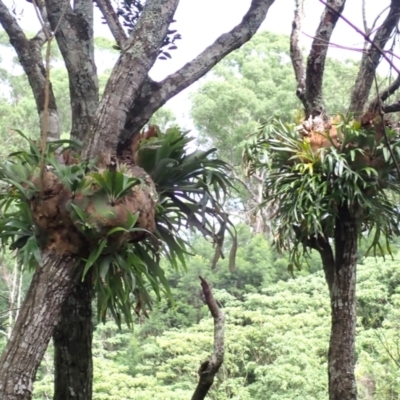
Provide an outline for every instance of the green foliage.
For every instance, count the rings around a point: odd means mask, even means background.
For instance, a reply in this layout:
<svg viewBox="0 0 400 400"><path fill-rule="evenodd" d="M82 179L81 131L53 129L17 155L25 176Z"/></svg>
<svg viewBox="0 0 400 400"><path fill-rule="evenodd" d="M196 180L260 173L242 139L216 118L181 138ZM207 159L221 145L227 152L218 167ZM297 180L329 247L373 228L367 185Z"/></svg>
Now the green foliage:
<svg viewBox="0 0 400 400"><path fill-rule="evenodd" d="M178 243L175 239L180 236L179 232L186 228L193 228L212 239L216 246L215 259L216 263L222 254L222 246L224 241L225 231L228 231L233 239L229 260L230 270L234 269L236 247L235 230L227 215L221 208L232 185L228 177L230 168L226 162L214 157L215 149L204 151L200 150L188 151L188 145L194 140L188 136L188 132L182 132L177 128L169 128L164 135L146 140L141 143L138 152L139 165L147 172L155 183L159 198L156 216L158 237L168 243L170 251L168 259L176 268L177 264L177 257L183 264L185 260L173 249L183 245L182 241Z"/></svg>
<svg viewBox="0 0 400 400"><path fill-rule="evenodd" d="M188 253L188 247L184 239L184 228L193 228L210 237L215 243L218 257L222 252L225 229L231 233L233 240L230 263L234 265L235 239L234 228L222 208L224 199L230 187L227 177L228 165L220 160L210 156L215 150L188 152L187 147L191 139L177 128L171 128L154 140L145 141L140 147L139 155L145 162L143 166L154 182L158 194L140 177L134 176L136 170L123 167L124 170L111 171L97 168L94 162L79 163L75 165L60 164L55 157L55 151L65 144L76 146L74 142L63 140L48 144L43 158L37 144L20 133L28 142L29 150L16 152L10 155L10 159L0 166L0 179L3 183L3 190L0 196L0 239L3 245L11 244L25 267L32 267L41 262L40 250L42 246L43 234L36 225L31 210L31 202L40 197L43 183L41 172L42 163L52 166L52 174L57 177L67 191L64 212L82 235L87 253L78 253L82 262L82 278L91 272L98 299L97 310L98 318L104 321L108 309L120 326L122 318L130 325L133 321L133 304L137 302L151 308L152 299L150 289L160 301L162 289L171 300L169 285L160 266L161 257L167 258L175 269L185 265L184 255ZM138 188L148 190L149 195L159 197L156 213L156 228L154 235L137 225L139 214L132 214L122 201ZM140 232L145 234L138 240L135 235ZM122 220L118 212L123 212ZM215 224L220 230L215 232Z"/></svg>
<svg viewBox="0 0 400 400"><path fill-rule="evenodd" d="M383 140L377 143L375 139L375 132L362 129L358 123L350 118L341 117L336 126L339 144L320 148L316 151L312 149L309 141L300 137L293 124L286 124L276 119L271 119L260 132L256 140L249 144L245 153L245 158L250 174L257 170L268 170L265 182L265 199L260 207L270 204L278 205L277 211L274 215L274 222L276 226L276 243L279 249L290 249L292 262L299 266L301 256L307 251L303 244L311 237L332 238L339 208L345 205L350 209L356 210L360 224L360 232L374 233L374 239L371 246L374 250L378 249L384 255L380 239L383 238L390 254L389 239L399 234L399 215L394 197L386 189L397 195L400 191L395 163L400 159L400 142L394 131L386 130L396 159L394 161Z"/></svg>

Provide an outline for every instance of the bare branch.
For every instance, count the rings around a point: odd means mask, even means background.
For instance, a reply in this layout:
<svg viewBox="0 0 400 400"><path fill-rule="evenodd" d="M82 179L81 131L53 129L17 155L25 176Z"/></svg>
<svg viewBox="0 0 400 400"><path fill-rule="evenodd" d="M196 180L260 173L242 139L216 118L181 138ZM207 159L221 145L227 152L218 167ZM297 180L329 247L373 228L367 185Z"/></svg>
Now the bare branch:
<svg viewBox="0 0 400 400"><path fill-rule="evenodd" d="M297 83L297 87L296 94L303 104L304 108L307 108L307 104L305 96L305 69L302 51L299 38L299 35L301 31L304 9L304 0L295 0L295 5L294 18L292 24L292 30L290 40L290 54L292 63L294 70Z"/></svg>
<svg viewBox="0 0 400 400"><path fill-rule="evenodd" d="M95 1L103 15L106 21L108 26L116 41L118 46L122 49L127 39L127 37L113 8L109 0L95 0Z"/></svg>
<svg viewBox="0 0 400 400"><path fill-rule="evenodd" d="M198 372L199 376L199 381L196 389L192 397L192 400L203 400L206 396L214 381L214 378L223 362L224 354L224 334L225 314L220 309L214 297L208 282L201 277L200 277L202 289L207 304L214 321L214 351L210 358L201 364Z"/></svg>
<svg viewBox="0 0 400 400"><path fill-rule="evenodd" d="M390 10L382 25L377 29L373 40L367 35L360 30L352 23L342 16L340 17L356 31L362 35L370 44L368 51L363 54L360 67L351 97L350 106L350 111L356 113L362 113L368 98L374 79L375 72L382 58L385 58L392 67L399 75L400 72L393 64L383 50L391 36L399 21L400 17L400 0L391 0Z"/></svg>
<svg viewBox="0 0 400 400"><path fill-rule="evenodd" d="M320 114L325 115L326 112L322 94L322 86L325 63L326 58L330 39L337 22L344 8L345 0L327 0L327 3L320 0L325 6L320 22L315 35L307 62L306 75L306 90L305 94L307 105L306 110L306 118L311 115L315 116Z"/></svg>
<svg viewBox="0 0 400 400"><path fill-rule="evenodd" d="M107 157L115 157L119 136L125 126L129 111L133 108L133 103L140 95L140 90L148 76L148 72L157 58L160 49L178 4L180 0L148 0L145 4L143 11L131 35L127 41L109 79L101 102L97 110L92 129L93 133L86 144L84 158L90 159L97 155L102 154L104 162L108 162Z"/></svg>
<svg viewBox="0 0 400 400"><path fill-rule="evenodd" d="M396 79L386 88L384 90L380 92L376 99L375 99L370 103L368 107L368 111L373 112L375 112L379 110L380 104L384 102L384 101L398 90L400 86L400 75L398 75ZM389 106L383 106L383 109L386 114L388 111L386 111L386 107L391 107ZM389 112L393 112L394 111L389 111Z"/></svg>
<svg viewBox="0 0 400 400"><path fill-rule="evenodd" d="M5 5L2 0L0 0L0 23L3 27L9 37L11 43L17 54L20 63L26 74L34 96L37 110L39 115L42 115L44 106L45 90L46 74L41 53L42 46L46 39L43 32L35 36L32 40L28 40L18 23L11 13ZM53 92L50 86L49 101L49 105L50 123L48 124L47 135L50 138L59 138L59 124L56 104Z"/></svg>
<svg viewBox="0 0 400 400"><path fill-rule="evenodd" d="M72 126L71 135L76 138L82 139L89 130L90 123L98 105L98 83L96 66L94 60L93 25L93 4L92 0L75 0L73 10L69 4L69 0L45 0L46 7L49 21L53 31L55 31L58 24L59 26L55 36L66 66L69 75L70 93L72 113ZM61 17L65 11L65 18Z"/></svg>
<svg viewBox="0 0 400 400"><path fill-rule="evenodd" d="M120 141L122 147L144 126L155 111L164 105L167 101L186 88L203 76L227 55L247 42L257 31L266 16L270 6L274 3L274 0L252 0L250 7L240 23L229 32L221 35L214 43L207 48L199 55L180 69L160 82L155 82L147 79L142 87L139 95L130 109L128 118L125 127L125 134Z"/></svg>

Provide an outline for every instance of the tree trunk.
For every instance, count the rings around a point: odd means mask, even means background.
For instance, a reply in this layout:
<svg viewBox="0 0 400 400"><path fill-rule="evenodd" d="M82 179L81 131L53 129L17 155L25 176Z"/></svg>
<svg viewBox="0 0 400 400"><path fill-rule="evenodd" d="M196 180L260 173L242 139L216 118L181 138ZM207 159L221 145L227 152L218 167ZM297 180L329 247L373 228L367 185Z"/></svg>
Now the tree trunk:
<svg viewBox="0 0 400 400"><path fill-rule="evenodd" d="M357 400L357 390L354 372L355 360L355 339L356 317L356 278L357 256L357 222L354 214L346 206L342 206L339 211L335 231L335 263L331 293L331 301L332 323L328 362L329 388L329 400Z"/></svg>
<svg viewBox="0 0 400 400"><path fill-rule="evenodd" d="M55 354L54 355L55 376L54 377L54 400L92 400L92 380L93 376L92 359L92 335L93 331L91 302L93 293L90 278L88 275L85 281L77 284L72 291L63 305L61 312L61 317L54 329L53 337Z"/></svg>
<svg viewBox="0 0 400 400"><path fill-rule="evenodd" d="M74 266L74 259L70 257L64 257L54 253L43 254L44 265L38 268L34 275L29 289L10 338L0 358L0 398L10 400L26 400L31 399L33 382L38 368L43 357L52 334L53 329L59 318L62 306L78 278L78 270Z"/></svg>

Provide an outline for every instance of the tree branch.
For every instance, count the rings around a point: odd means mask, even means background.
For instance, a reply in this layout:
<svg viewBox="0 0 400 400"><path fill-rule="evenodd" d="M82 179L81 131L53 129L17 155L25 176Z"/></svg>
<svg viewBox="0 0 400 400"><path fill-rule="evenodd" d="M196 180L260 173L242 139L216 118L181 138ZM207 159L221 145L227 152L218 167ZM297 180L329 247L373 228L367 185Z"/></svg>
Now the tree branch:
<svg viewBox="0 0 400 400"><path fill-rule="evenodd" d="M391 0L390 10L382 25L377 30L372 41L369 36L365 34L342 16L340 17L344 20L359 33L371 44L362 57L360 68L356 79L354 88L351 96L350 107L350 111L356 113L363 113L374 79L375 72L383 56L393 68L393 64L383 50L391 36L399 21L400 17L400 0ZM399 75L400 71L395 68Z"/></svg>
<svg viewBox="0 0 400 400"><path fill-rule="evenodd" d="M152 81L147 78L141 89L140 93L130 109L128 118L125 127L125 134L120 141L120 147L123 147L144 126L155 111L164 105L167 101L186 88L203 76L214 66L227 55L247 42L257 31L266 16L270 6L274 3L274 0L252 0L250 7L240 23L229 32L221 35L214 43L207 48L199 55L180 69L160 82L156 82Z"/></svg>
<svg viewBox="0 0 400 400"><path fill-rule="evenodd" d="M307 104L305 96L305 70L302 51L300 43L299 36L301 29L303 16L304 4L304 0L295 0L295 5L294 18L292 24L292 30L290 38L290 54L292 63L294 70L297 83L297 88L296 93L297 97L301 100L305 109L307 108Z"/></svg>
<svg viewBox="0 0 400 400"><path fill-rule="evenodd" d="M94 60L93 25L93 5L92 0L75 0L73 10L69 4L65 4L70 0L45 0L48 18L53 31L60 20L60 24L55 36L68 72L72 113L72 128L71 133L72 137L82 139L84 135L88 132L94 114L98 105L98 83L96 66ZM64 18L60 19L64 11L65 13Z"/></svg>
<svg viewBox="0 0 400 400"><path fill-rule="evenodd" d="M384 101L398 90L400 86L400 75L398 75L396 79L386 88L382 91L379 94L368 106L368 111L372 112L376 112L379 111L380 103L381 105ZM390 110L390 106L388 106L383 105L383 110L385 113L390 112L395 112L393 111L386 111L387 106ZM394 111L398 111L400 110L396 110Z"/></svg>
<svg viewBox="0 0 400 400"><path fill-rule="evenodd" d="M399 112L400 110L400 101L389 105L384 105L382 108L384 112L384 113L388 114L389 113Z"/></svg>
<svg viewBox="0 0 400 400"><path fill-rule="evenodd" d="M201 277L200 277L202 289L207 304L214 321L214 351L210 358L201 364L198 372L199 376L199 381L196 389L192 397L192 400L203 400L206 396L214 381L214 378L223 362L224 354L224 334L225 314L220 310L214 297L208 282Z"/></svg>
<svg viewBox="0 0 400 400"><path fill-rule="evenodd" d="M121 25L117 15L114 10L109 0L95 0L96 3L103 15L106 21L108 26L116 41L118 46L122 49L127 39L127 37L123 28Z"/></svg>
<svg viewBox="0 0 400 400"><path fill-rule="evenodd" d="M140 96L140 91L147 76L156 59L178 4L180 0L148 0L145 4L143 11L131 35L127 41L109 79L102 99L96 113L91 136L85 146L84 158L90 159L97 155L103 154L105 163L107 157L114 156L116 152L120 133L126 124L129 111L133 106L134 101Z"/></svg>
<svg viewBox="0 0 400 400"><path fill-rule="evenodd" d="M311 115L314 117L320 114L325 115L326 112L323 100L322 87L323 77L326 57L331 36L338 20L344 8L345 0L327 0L327 4L320 0L324 4L326 5L321 17L321 20L316 32L307 62L305 96L307 104L306 110L306 119Z"/></svg>
<svg viewBox="0 0 400 400"><path fill-rule="evenodd" d="M17 21L5 5L2 0L0 0L0 23L8 35L10 42L17 54L20 63L23 69L26 74L34 96L38 114L42 117L44 106L45 90L46 74L41 53L41 49L46 40L43 30L30 41L26 36L20 27ZM49 98L49 122L47 128L47 136L50 140L59 138L59 123L55 97L50 85Z"/></svg>

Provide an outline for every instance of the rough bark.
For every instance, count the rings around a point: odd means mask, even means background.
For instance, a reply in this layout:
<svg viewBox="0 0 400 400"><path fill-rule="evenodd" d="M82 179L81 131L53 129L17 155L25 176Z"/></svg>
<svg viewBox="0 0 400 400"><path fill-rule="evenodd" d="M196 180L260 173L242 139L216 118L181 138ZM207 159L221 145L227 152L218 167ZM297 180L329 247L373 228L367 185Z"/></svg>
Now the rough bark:
<svg viewBox="0 0 400 400"><path fill-rule="evenodd" d="M82 138L86 133L87 139L85 155L88 159L105 151L114 152L121 132L128 121L132 130L130 135L136 133L147 121L153 112L159 108L169 99L201 77L225 56L250 39L262 23L273 0L252 0L249 10L245 15L242 22L230 32L221 36L201 54L178 71L159 83L153 83L148 77L148 73L155 61L179 0L147 0L145 8L133 32L123 43L120 57L112 73L104 94L101 104L97 107L97 83L96 72L93 60L92 27L92 5L90 0L75 0L72 8L69 2L62 0L45 0L46 9L41 6L41 12L46 12L52 29L61 22L56 32L56 38L65 62L69 74L73 124L72 136ZM0 22L5 28L27 74L37 101L39 116L42 112L45 75L42 58L33 59L32 55L40 54L40 47L46 41L42 32L29 42L15 20L0 0ZM35 358L25 370L25 379L29 384L33 380L37 368L46 346L36 353L36 347L19 346L20 358L28 353ZM80 376L79 367L75 372L71 371L77 363L72 359L82 355L71 351L64 351L64 358L71 357L69 377ZM13 339L13 348L24 342L28 323L18 337ZM65 343L67 331L59 325L58 341ZM56 120L57 115L54 102L54 114L51 92L50 114ZM78 332L80 319L76 318L73 329ZM57 276L53 285L62 284L63 280ZM27 318L20 315L16 327ZM77 393L80 390L68 378ZM47 331L42 340L48 342ZM75 316L82 315L75 309ZM30 296L35 296L33 288ZM47 137L51 138L52 134L48 133ZM89 338L85 343L89 346ZM54 280L49 277L49 283ZM63 316L67 318L66 310ZM72 347L72 340L68 346ZM56 349L56 353L62 349Z"/></svg>
<svg viewBox="0 0 400 400"><path fill-rule="evenodd" d="M11 44L14 48L17 54L18 58L31 86L39 116L43 115L46 75L45 68L40 50L45 42L45 35L41 31L33 39L29 40L19 26L17 21L3 2L0 0L0 23L6 32L9 38ZM54 94L50 84L49 99L49 115L47 127L47 136L48 140L59 139L60 131L58 114Z"/></svg>
<svg viewBox="0 0 400 400"><path fill-rule="evenodd" d="M355 340L356 318L356 278L357 256L357 243L358 233L357 222L353 212L349 210L345 205L339 209L335 230L335 264L331 294L331 300L332 324L328 360L329 394L329 400L357 400L357 390L354 372L355 362Z"/></svg>
<svg viewBox="0 0 400 400"><path fill-rule="evenodd" d="M53 31L58 27L56 31L56 40L64 60L68 73L72 115L72 123L71 136L82 140L89 130L98 105L99 97L97 71L94 56L93 29L93 4L92 0L84 0L74 1L74 10L69 4L64 1L54 0L45 0L47 15Z"/></svg>
<svg viewBox="0 0 400 400"><path fill-rule="evenodd" d="M107 24L116 41L118 46L122 49L127 39L125 32L119 20L117 15L114 10L110 1L108 0L94 0L102 13Z"/></svg>
<svg viewBox="0 0 400 400"><path fill-rule="evenodd" d="M325 115L326 111L323 99L322 87L325 64L330 39L339 17L343 10L345 5L346 0L327 0L325 9L324 10L312 44L306 67L305 98L307 106L305 110L306 118L311 115L313 117L321 114Z"/></svg>
<svg viewBox="0 0 400 400"><path fill-rule="evenodd" d="M389 40L393 32L397 27L400 17L400 0L391 0L390 10L386 18L379 28L377 29L373 40L366 52L363 53L360 68L358 72L353 90L351 94L351 98L349 110L352 112L361 114L363 112L369 96L374 79L375 72L383 56L382 52Z"/></svg>
<svg viewBox="0 0 400 400"><path fill-rule="evenodd" d="M302 51L300 41L300 36L303 17L304 9L304 0L295 0L295 7L294 18L292 24L292 30L290 38L290 54L292 63L294 70L297 83L297 87L296 94L302 102L305 109L307 108L307 102L305 96L305 70Z"/></svg>
<svg viewBox="0 0 400 400"><path fill-rule="evenodd" d="M214 381L215 376L219 370L223 362L224 354L224 333L225 315L218 306L208 282L201 277L200 278L202 288L206 303L214 320L214 351L210 358L201 364L198 372L199 376L199 381L191 400L203 400L206 396Z"/></svg>
<svg viewBox="0 0 400 400"><path fill-rule="evenodd" d="M10 338L0 359L0 398L10 400L27 400L31 398L33 381L50 339L55 325L60 317L61 308L77 279L77 269L73 267L73 260L69 257L63 257L54 253L50 253L43 256L43 266L37 269L35 273Z"/></svg>
<svg viewBox="0 0 400 400"><path fill-rule="evenodd" d="M63 305L61 313L61 317L54 329L53 335L54 349L55 353L54 358L55 373L54 380L54 400L92 400L92 380L93 376L92 359L92 335L93 331L92 320L92 312L91 303L93 294L91 281L87 278L85 281L77 284L72 291Z"/></svg>
<svg viewBox="0 0 400 400"><path fill-rule="evenodd" d="M124 128L127 119L128 113L139 93L140 89L156 59L178 4L180 0L148 0L140 17L131 35L124 45L122 52L115 66L107 83L103 97L97 110L83 155L84 159L90 159L99 154L103 153L103 157L114 156L117 150L119 134Z"/></svg>

